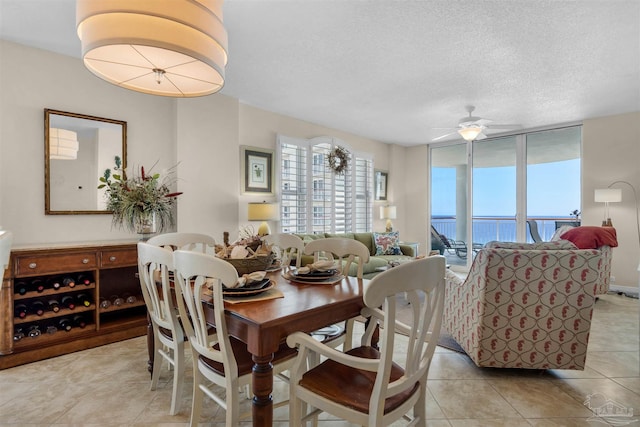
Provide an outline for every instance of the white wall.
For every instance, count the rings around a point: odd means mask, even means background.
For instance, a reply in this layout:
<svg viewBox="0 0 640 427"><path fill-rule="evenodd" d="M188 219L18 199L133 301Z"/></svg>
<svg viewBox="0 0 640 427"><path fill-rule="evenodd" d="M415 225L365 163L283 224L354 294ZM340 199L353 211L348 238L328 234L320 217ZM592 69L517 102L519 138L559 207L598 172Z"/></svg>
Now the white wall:
<svg viewBox="0 0 640 427"><path fill-rule="evenodd" d="M128 168L141 166L149 167L159 159L157 170L176 164L175 149L175 121L174 100L124 90L103 81L86 70L81 60L0 40L1 65L0 86L0 115L2 122L0 130L0 191L2 202L0 208L0 226L13 232L15 244L47 243L113 239L136 238L131 234L111 227L111 215L44 215L44 109L49 108L64 111L128 121Z"/></svg>
<svg viewBox="0 0 640 427"><path fill-rule="evenodd" d="M640 169L638 165L640 158L640 112L586 120L583 123L583 175L582 179L583 225L601 225L604 209L603 203L594 203L594 190L608 187L611 183L621 180L630 183L640 195ZM638 287L639 274L637 270L640 260L640 245L637 226L637 208L632 189L624 184L616 184L615 188L622 189L622 203L610 203L610 215L617 232L619 246L613 250L612 271L616 284L623 286Z"/></svg>
<svg viewBox="0 0 640 427"><path fill-rule="evenodd" d="M232 241L237 236L238 222L239 167L238 128L238 100L217 94L203 98L179 100L177 118L177 156L179 160L179 174L178 191L185 193L178 198L178 230L182 232L201 232L213 235L217 242L222 242L223 231L228 231Z"/></svg>
<svg viewBox="0 0 640 427"><path fill-rule="evenodd" d="M126 121L128 125L128 171L150 168L157 161L154 171L159 173L178 164L178 191L185 192L177 200L178 231L199 231L211 234L221 242L223 231L229 231L232 239L236 238L239 225L247 225L247 202L263 200L261 196L240 196L240 145L276 148L276 137L278 133L295 137L308 138L324 135L340 138L354 150L374 153L377 168L389 170L389 145L321 126L240 104L238 100L218 94L206 97L179 100L143 94L122 89L101 80L86 70L81 60L0 40L1 69L0 80L0 191L0 226L13 231L15 245L137 238L134 234L111 228L111 215L44 215L44 109L47 108ZM384 222L376 217L375 229L384 229ZM401 180L391 181L390 195Z"/></svg>

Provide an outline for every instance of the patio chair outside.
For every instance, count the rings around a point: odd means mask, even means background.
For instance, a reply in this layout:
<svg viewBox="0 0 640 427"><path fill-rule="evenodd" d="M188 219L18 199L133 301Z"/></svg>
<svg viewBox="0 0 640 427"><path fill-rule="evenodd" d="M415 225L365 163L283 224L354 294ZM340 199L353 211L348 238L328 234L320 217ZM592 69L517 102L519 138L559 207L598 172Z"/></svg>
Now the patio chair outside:
<svg viewBox="0 0 640 427"><path fill-rule="evenodd" d="M532 239L534 243L542 242L543 240L540 235L539 233L537 221L533 220L527 220L527 223L529 227L529 231Z"/></svg>
<svg viewBox="0 0 640 427"><path fill-rule="evenodd" d="M440 234L432 224L432 234L439 239L442 243L446 252L457 255L460 258L465 259L467 256L467 246L465 242L451 239L447 238L444 234ZM475 244L474 249L475 251Z"/></svg>

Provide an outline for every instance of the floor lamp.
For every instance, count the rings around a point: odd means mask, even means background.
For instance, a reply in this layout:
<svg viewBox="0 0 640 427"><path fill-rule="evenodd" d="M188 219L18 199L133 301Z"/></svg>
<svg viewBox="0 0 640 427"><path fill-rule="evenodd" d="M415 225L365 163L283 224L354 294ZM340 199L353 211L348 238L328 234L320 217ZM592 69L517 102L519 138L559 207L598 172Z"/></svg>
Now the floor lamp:
<svg viewBox="0 0 640 427"><path fill-rule="evenodd" d="M604 218L602 224L603 228L604 226L613 227L609 212L609 203L617 202L621 202L622 199L621 194L621 189L611 188L605 189L595 189L594 201L597 202L605 203L605 211Z"/></svg>
<svg viewBox="0 0 640 427"><path fill-rule="evenodd" d="M634 196L636 219L636 228L638 240L638 246L640 250L640 207L638 203L638 198L636 189L631 183L621 180L612 182L606 189L595 189L595 202L605 202L605 219L603 222L603 226L608 222L608 226L612 226L611 219L607 216L609 215L608 208L608 202L619 202L622 200L621 189L612 188L614 185L623 184L630 188ZM637 270L640 272L640 262Z"/></svg>

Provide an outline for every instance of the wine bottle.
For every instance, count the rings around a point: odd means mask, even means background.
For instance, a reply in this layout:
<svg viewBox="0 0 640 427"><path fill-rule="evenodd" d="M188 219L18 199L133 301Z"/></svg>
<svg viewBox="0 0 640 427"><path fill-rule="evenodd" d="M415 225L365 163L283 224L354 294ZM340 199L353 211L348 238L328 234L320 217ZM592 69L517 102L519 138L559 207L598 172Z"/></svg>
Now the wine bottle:
<svg viewBox="0 0 640 427"><path fill-rule="evenodd" d="M83 315L75 315L73 318L73 322L74 326L81 328L84 328L86 325L86 321Z"/></svg>
<svg viewBox="0 0 640 427"><path fill-rule="evenodd" d="M65 276L62 281L63 285L68 287L71 288L75 287L76 283L74 279L73 278L69 276Z"/></svg>
<svg viewBox="0 0 640 427"><path fill-rule="evenodd" d="M45 306L43 302L39 300L36 300L31 303L31 307L30 308L32 313L41 316L44 314L45 310Z"/></svg>
<svg viewBox="0 0 640 427"><path fill-rule="evenodd" d="M124 300L123 298L118 296L119 295L114 295L110 297L112 304L115 306L119 306L123 305L125 301Z"/></svg>
<svg viewBox="0 0 640 427"><path fill-rule="evenodd" d="M14 334L13 340L15 341L19 341L25 337L25 335L21 328L16 328Z"/></svg>
<svg viewBox="0 0 640 427"><path fill-rule="evenodd" d="M42 279L38 278L31 280L31 289L34 290L39 293L43 292L45 288L45 283Z"/></svg>
<svg viewBox="0 0 640 427"><path fill-rule="evenodd" d="M90 276L90 275L81 273L77 276L76 281L77 284L89 286L92 282L92 276Z"/></svg>
<svg viewBox="0 0 640 427"><path fill-rule="evenodd" d="M56 333L58 330L56 326L54 325L48 325L46 328L46 333L50 335Z"/></svg>
<svg viewBox="0 0 640 427"><path fill-rule="evenodd" d="M50 310L55 313L59 312L60 308L60 304L58 300L56 299L49 299L48 302L49 310Z"/></svg>
<svg viewBox="0 0 640 427"><path fill-rule="evenodd" d="M133 304L137 302L137 300L136 296L128 293L126 293L123 295L123 299L125 299L126 303L131 304Z"/></svg>
<svg viewBox="0 0 640 427"><path fill-rule="evenodd" d="M60 278L49 278L47 284L48 285L47 287L54 290L58 290L60 289L62 285L60 280L58 279Z"/></svg>
<svg viewBox="0 0 640 427"><path fill-rule="evenodd" d="M25 295L29 290L29 286L26 281L19 281L15 283L15 288L17 293L21 295Z"/></svg>
<svg viewBox="0 0 640 427"><path fill-rule="evenodd" d="M32 325L29 330L28 332L28 336L34 338L41 335L41 332L38 325Z"/></svg>
<svg viewBox="0 0 640 427"><path fill-rule="evenodd" d="M66 295L62 298L61 303L62 301L62 306L71 310L72 310L75 308L75 304L74 299L73 297L69 295Z"/></svg>
<svg viewBox="0 0 640 427"><path fill-rule="evenodd" d="M76 300L78 304L87 307L91 306L92 300L88 294L82 293L78 294Z"/></svg>
<svg viewBox="0 0 640 427"><path fill-rule="evenodd" d="M22 319L26 317L27 315L28 310L26 305L22 303L20 303L15 305L14 309L15 313L15 317L21 318Z"/></svg>
<svg viewBox="0 0 640 427"><path fill-rule="evenodd" d="M71 321L67 318L63 318L59 320L58 325L60 329L60 330L69 331L72 329L72 325Z"/></svg>
<svg viewBox="0 0 640 427"><path fill-rule="evenodd" d="M111 306L111 302L109 299L102 297L100 299L100 306L102 309L106 309L110 307Z"/></svg>

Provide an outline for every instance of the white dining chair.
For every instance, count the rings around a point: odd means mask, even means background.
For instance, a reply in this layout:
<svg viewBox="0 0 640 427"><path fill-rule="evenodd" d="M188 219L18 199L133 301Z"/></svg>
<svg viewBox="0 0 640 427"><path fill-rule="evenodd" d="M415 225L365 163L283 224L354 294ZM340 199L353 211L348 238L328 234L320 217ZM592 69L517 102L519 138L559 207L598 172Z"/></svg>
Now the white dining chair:
<svg viewBox="0 0 640 427"><path fill-rule="evenodd" d="M350 273L355 273L356 277L361 279L363 275L364 266L369 260L370 255L369 248L361 242L354 239L346 238L325 238L311 241L307 243L304 250L306 255L314 255L314 261L318 261L322 259L334 259L345 277ZM353 337L353 328L355 319L350 319L345 322L344 326L334 325L313 332L310 334L323 341L325 344L336 347L342 344L345 351L351 348ZM356 268L351 268L354 261Z"/></svg>
<svg viewBox="0 0 640 427"><path fill-rule="evenodd" d="M177 310L173 301L170 280L170 274L173 270L173 260L172 253L169 249L140 241L137 246L138 254L138 270L143 296L152 325L153 330L154 348L151 385L151 390L155 390L159 380L163 359L173 368L173 385L170 414L174 415L179 411L182 398L182 390L184 381L185 361L184 343L185 337L182 327L179 322Z"/></svg>
<svg viewBox="0 0 640 427"><path fill-rule="evenodd" d="M445 279L445 259L440 255L406 263L375 276L364 290L364 302L366 306L362 311L362 315L371 318L361 342L361 346L343 353L315 340L307 334L300 332L293 333L287 339L288 346L298 348L299 356L291 370L290 383L290 426L299 426L310 420L317 421L318 412L325 412L354 424L365 426L386 426L401 418L411 421L409 425L426 426L426 383L430 365L440 332L444 305ZM396 303L397 295L405 292L410 302L409 317L401 322L396 318ZM306 365L306 361L312 352L327 359L310 370ZM371 345L376 326L380 326L381 341L378 350ZM395 347L405 342L397 339L398 333L406 336L406 351L394 353ZM412 421L408 415L412 411Z"/></svg>
<svg viewBox="0 0 640 427"><path fill-rule="evenodd" d="M295 235L286 233L277 233L264 236L262 240L267 244L272 246L276 251L282 267L286 272L295 256L295 267L299 268L301 265L302 256L304 252L304 243L302 239Z"/></svg>
<svg viewBox="0 0 640 427"><path fill-rule="evenodd" d="M226 261L209 255L188 251L178 250L173 253L176 281L177 303L184 328L189 339L193 355L193 395L190 425L194 427L199 423L204 394L226 410L226 426L237 426L240 418L238 389L250 383L254 364L245 344L229 335L225 318L222 284L235 284L238 278L236 269ZM274 376L289 369L295 360L296 351L283 343L274 356L272 363ZM217 333L214 337L208 334L208 325L203 300L212 299L213 316ZM225 389L225 397L219 396L211 386L210 382ZM273 404L276 407L286 403Z"/></svg>
<svg viewBox="0 0 640 427"><path fill-rule="evenodd" d="M2 267L2 274L8 268L13 238L11 231L0 230L0 267Z"/></svg>
<svg viewBox="0 0 640 427"><path fill-rule="evenodd" d="M212 236L200 233L193 233L174 232L170 233L159 234L148 239L147 243L158 246L170 246L172 250L180 249L196 251L204 253L209 253L214 254L216 242Z"/></svg>

